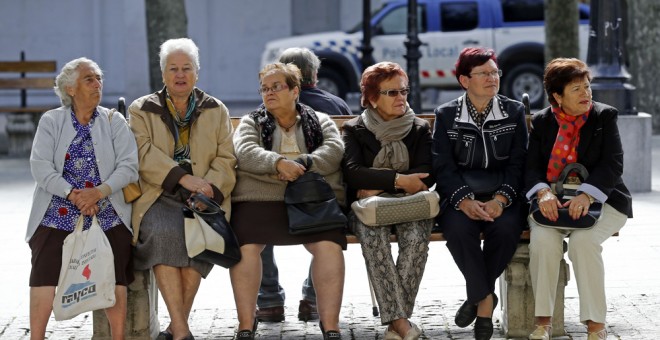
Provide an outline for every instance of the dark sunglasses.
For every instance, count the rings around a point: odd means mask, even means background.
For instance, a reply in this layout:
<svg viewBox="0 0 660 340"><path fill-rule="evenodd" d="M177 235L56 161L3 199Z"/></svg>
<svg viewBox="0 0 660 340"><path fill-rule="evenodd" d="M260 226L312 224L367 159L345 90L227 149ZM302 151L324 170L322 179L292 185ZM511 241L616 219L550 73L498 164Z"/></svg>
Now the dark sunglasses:
<svg viewBox="0 0 660 340"><path fill-rule="evenodd" d="M405 97L409 94L410 90L410 88L404 88L406 89L396 90L395 89L385 90L379 91L379 94L386 95L390 97L395 97L399 95L400 94Z"/></svg>

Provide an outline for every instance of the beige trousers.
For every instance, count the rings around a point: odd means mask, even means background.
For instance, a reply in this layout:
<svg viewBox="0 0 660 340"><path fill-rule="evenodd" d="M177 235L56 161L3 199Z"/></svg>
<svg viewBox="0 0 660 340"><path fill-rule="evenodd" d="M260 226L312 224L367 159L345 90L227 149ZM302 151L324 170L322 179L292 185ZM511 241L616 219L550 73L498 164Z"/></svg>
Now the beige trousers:
<svg viewBox="0 0 660 340"><path fill-rule="evenodd" d="M535 297L535 317L553 316L553 309L555 305L556 291L560 267L560 262L563 257L563 239L568 236L568 255L573 266L578 289L580 309L580 321L585 322L589 320L600 323L605 323L607 306L604 283L605 277L602 255L602 243L623 227L627 220L627 216L617 211L608 204L604 204L601 218L594 227L588 230L567 231L539 226L532 220L528 218L531 234L529 247L530 253L530 268L532 285Z"/></svg>

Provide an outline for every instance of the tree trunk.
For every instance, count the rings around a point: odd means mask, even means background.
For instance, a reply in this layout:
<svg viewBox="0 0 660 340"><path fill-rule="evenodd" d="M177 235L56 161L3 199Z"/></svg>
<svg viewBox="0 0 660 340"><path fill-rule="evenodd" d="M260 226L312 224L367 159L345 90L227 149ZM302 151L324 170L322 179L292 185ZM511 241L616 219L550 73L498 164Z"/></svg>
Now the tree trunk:
<svg viewBox="0 0 660 340"><path fill-rule="evenodd" d="M657 93L660 83L660 70L657 66L660 61L660 23L657 18L660 11L660 2L656 0L627 0L628 10L628 26L627 43L629 68L632 78L630 82L636 86L636 106L638 111L652 114L653 128L654 133L660 133L660 97Z"/></svg>
<svg viewBox="0 0 660 340"><path fill-rule="evenodd" d="M184 0L145 0L147 31L148 48L150 79L150 86L152 91L160 90L163 86L162 77L158 55L161 44L165 41L172 38L180 38L187 37L187 17L185 7Z"/></svg>
<svg viewBox="0 0 660 340"><path fill-rule="evenodd" d="M562 57L570 57L579 58L579 37L578 32L579 16L577 0L545 0L545 59L546 63L555 58Z"/></svg>

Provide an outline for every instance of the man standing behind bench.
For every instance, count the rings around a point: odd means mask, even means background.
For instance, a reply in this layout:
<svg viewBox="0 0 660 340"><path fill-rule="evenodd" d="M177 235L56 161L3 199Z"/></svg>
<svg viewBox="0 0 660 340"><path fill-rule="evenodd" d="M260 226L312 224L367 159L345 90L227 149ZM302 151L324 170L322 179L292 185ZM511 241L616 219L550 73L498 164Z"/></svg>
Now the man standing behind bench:
<svg viewBox="0 0 660 340"><path fill-rule="evenodd" d="M309 106L315 110L330 115L349 115L353 114L343 99L316 87L318 70L322 61L310 50L306 48L289 48L281 54L279 61L283 63L294 63L302 72L302 90L299 96L300 102ZM284 320L284 307L285 293L279 282L278 269L274 257L272 245L267 245L261 254L263 270L262 279L257 302L258 309L256 315L258 320L264 322L279 322ZM302 293L304 298L300 301L298 317L301 321L306 321L318 319L318 313L316 307L316 294L313 285L310 266L309 275L303 283Z"/></svg>

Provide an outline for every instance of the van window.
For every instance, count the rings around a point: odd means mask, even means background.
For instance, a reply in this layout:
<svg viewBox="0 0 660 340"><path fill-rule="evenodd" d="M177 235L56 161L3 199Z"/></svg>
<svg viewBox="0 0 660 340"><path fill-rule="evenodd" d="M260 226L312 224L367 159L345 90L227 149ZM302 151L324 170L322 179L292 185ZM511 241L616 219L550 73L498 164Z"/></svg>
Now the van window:
<svg viewBox="0 0 660 340"><path fill-rule="evenodd" d="M402 6L392 10L380 20L375 27L374 33L379 35L402 34L407 34L407 12L408 14L407 6ZM418 5L417 10L417 15L418 19L417 24L418 32L422 33L426 32L426 8L422 5Z"/></svg>
<svg viewBox="0 0 660 340"><path fill-rule="evenodd" d="M510 23L513 22L536 21L544 21L544 0L501 0L501 4L504 22Z"/></svg>
<svg viewBox="0 0 660 340"><path fill-rule="evenodd" d="M441 4L440 12L441 18L441 31L449 32L456 31L466 31L474 29L478 27L479 20L478 7L476 2L454 2L450 3L445 3Z"/></svg>

